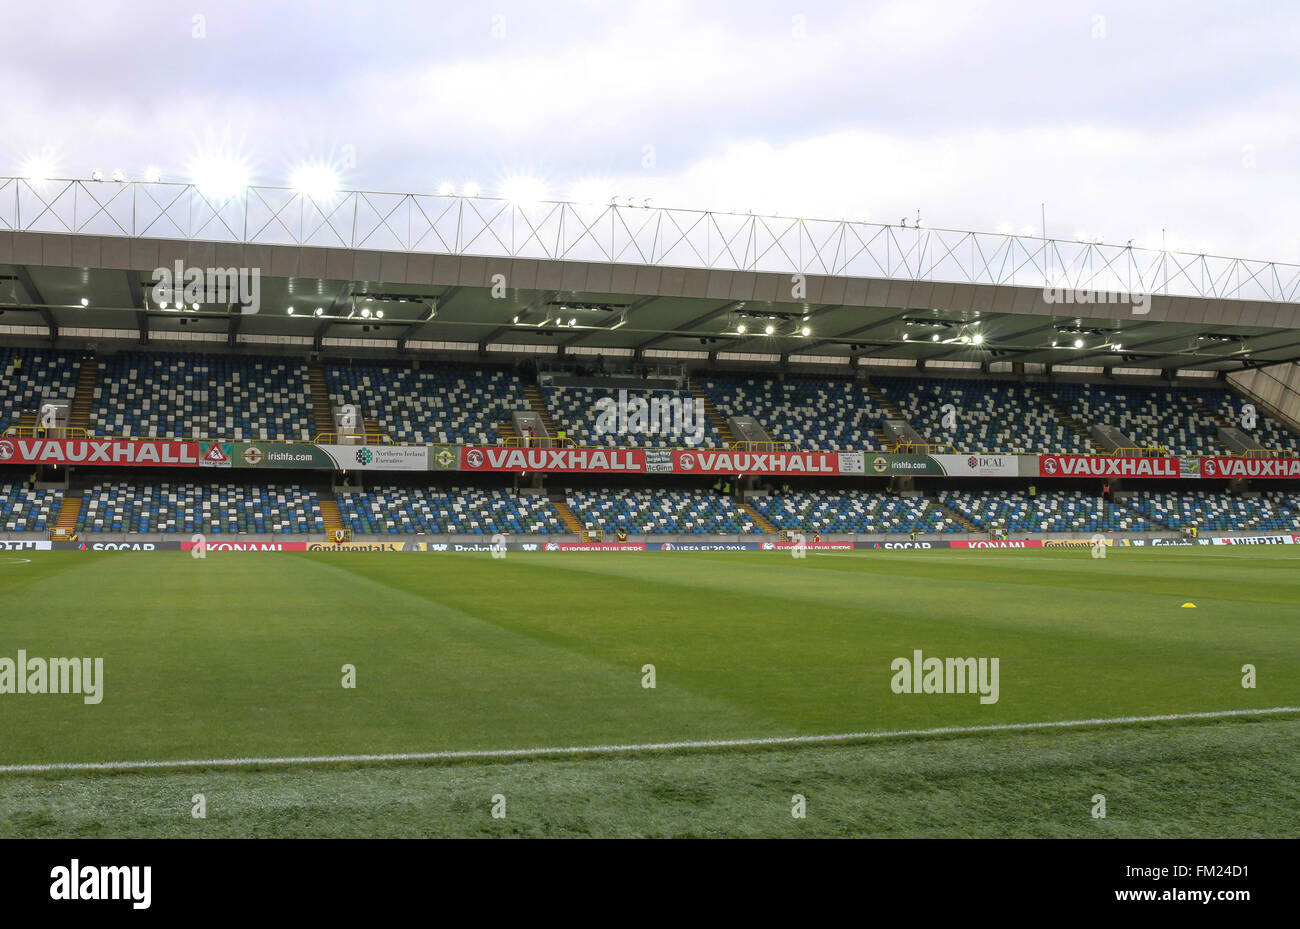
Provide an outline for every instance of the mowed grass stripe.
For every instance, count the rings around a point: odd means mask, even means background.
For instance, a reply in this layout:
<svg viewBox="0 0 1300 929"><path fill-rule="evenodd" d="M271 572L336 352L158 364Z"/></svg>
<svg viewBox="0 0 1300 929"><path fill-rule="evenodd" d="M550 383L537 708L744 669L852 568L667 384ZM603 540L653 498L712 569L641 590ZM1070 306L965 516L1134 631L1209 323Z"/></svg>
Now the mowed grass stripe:
<svg viewBox="0 0 1300 929"><path fill-rule="evenodd" d="M1018 584L1057 562L1018 561L1019 552L992 553L991 569L972 579L970 553L888 553L831 571L785 556L754 552L728 556L511 553L505 560L473 555L351 553L318 555L215 553L200 561L178 553L35 553L73 566L37 600L0 589L0 654L103 655L107 677L105 705L84 708L74 697L0 697L0 727L11 733L2 762L350 754L692 740L909 729L1296 705L1300 700L1293 608L1225 601L1197 611L1147 609L1127 598L1043 597L1043 583ZM889 691L889 661L916 648L931 656L998 656L1001 662L1000 703L984 707L971 695L900 696ZM882 573L900 555L950 577L909 585ZM1183 566L1144 557L1151 570L1180 572L1195 584L1195 558ZM1259 688L1241 689L1239 667L1246 660L1259 666ZM347 661L358 668L358 690L339 688L340 666ZM643 691L639 668L654 663L659 687Z"/></svg>
<svg viewBox="0 0 1300 929"><path fill-rule="evenodd" d="M523 564L532 572L526 596L484 598L465 588L454 593L493 621L541 635L561 635L565 643L619 663L655 660L659 668L681 669L688 686L727 699L774 704L793 728L824 731L875 725L904 727L1014 719L1071 718L1077 706L1103 704L1101 715L1194 711L1206 708L1206 695L1243 707L1293 702L1296 689L1282 686L1295 662L1294 635L1276 618L1233 605L1257 629L1246 659L1268 666L1268 692L1243 690L1232 650L1248 640L1233 632L1233 617L1178 609L1178 602L1164 603L1162 615L1146 615L1126 600L1041 602L1038 585L1018 585L1008 579L1026 571L1006 552L979 584L1004 580L1009 586L969 597L970 580L911 589L875 583L849 572L829 583L789 556L742 553L696 558L692 554L610 555L595 553L512 555L501 560L475 556L472 568L500 578L505 564ZM909 702L888 692L889 660L919 647L931 655L998 655L1014 675L1020 699L980 708L959 697L935 697ZM354 571L380 571L394 584L437 585L438 576L406 577L392 563L354 562ZM925 552L914 557L959 561L969 554ZM553 606L573 604L557 631ZM727 662L709 661L722 652Z"/></svg>
<svg viewBox="0 0 1300 929"><path fill-rule="evenodd" d="M214 753L265 754L334 752L391 752L432 745L452 748L552 744L557 734L573 739L661 738L665 731L708 737L715 731L776 732L777 722L670 687L646 698L637 667L618 668L478 619L455 608L354 576L317 560L244 553L200 560L168 553L67 555L77 561L78 583L49 591L38 606L0 601L0 610L9 616L0 655L97 655L105 658L105 702L91 708L72 696L0 696L0 729L12 733L0 757L5 763L60 760L71 750L92 758L190 758ZM354 691L341 688L341 666L355 664L359 683ZM81 590L99 591L90 611Z"/></svg>

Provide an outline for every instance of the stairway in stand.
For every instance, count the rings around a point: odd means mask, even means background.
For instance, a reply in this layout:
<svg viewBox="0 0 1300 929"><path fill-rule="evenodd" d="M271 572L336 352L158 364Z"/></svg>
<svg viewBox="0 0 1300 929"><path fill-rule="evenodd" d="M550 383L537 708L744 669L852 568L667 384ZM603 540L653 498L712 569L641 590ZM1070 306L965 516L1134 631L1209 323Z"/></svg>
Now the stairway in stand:
<svg viewBox="0 0 1300 929"><path fill-rule="evenodd" d="M319 363L310 363L308 370L308 378L313 426L316 434L333 433L335 429L332 406L323 369Z"/></svg>
<svg viewBox="0 0 1300 929"><path fill-rule="evenodd" d="M557 429L538 387L536 384L529 384L524 387L526 397L531 411L538 415L549 436L553 438L557 436Z"/></svg>
<svg viewBox="0 0 1300 929"><path fill-rule="evenodd" d="M882 390L867 379L865 386L868 393L878 406L884 409L890 419L907 420L902 412L888 397Z"/></svg>
<svg viewBox="0 0 1300 929"><path fill-rule="evenodd" d="M725 419L720 413L706 392L692 381L688 386L693 397L702 400L706 417L723 443L724 447L729 447L737 443L735 437L728 427Z"/></svg>
<svg viewBox="0 0 1300 929"><path fill-rule="evenodd" d="M1090 454L1097 454L1097 449L1091 437L1081 423L1070 415L1062 408L1044 391L1034 384L1028 385L1036 399L1074 432L1083 444L1086 451Z"/></svg>
<svg viewBox="0 0 1300 929"><path fill-rule="evenodd" d="M336 499L332 490L326 489L318 493L318 498L324 530L328 538L333 539L335 531L346 528L342 522Z"/></svg>
<svg viewBox="0 0 1300 929"><path fill-rule="evenodd" d="M897 405L876 385L867 379L864 384L868 394L877 405L886 412L886 419L903 421L919 435L926 438L922 432L915 427ZM901 439L890 436L882 430L874 430L873 436L879 448L887 450L895 446Z"/></svg>
<svg viewBox="0 0 1300 929"><path fill-rule="evenodd" d="M558 492L547 495L549 500L560 517L561 521L570 532L581 539L586 540L586 531L584 526L574 513L568 504L563 492Z"/></svg>
<svg viewBox="0 0 1300 929"><path fill-rule="evenodd" d="M765 534L777 534L778 530L774 525L761 514L748 501L739 501L739 506Z"/></svg>
<svg viewBox="0 0 1300 929"><path fill-rule="evenodd" d="M98 371L98 360L93 357L86 357L81 363L73 399L69 411L69 427L89 431L91 407L93 403Z"/></svg>
<svg viewBox="0 0 1300 929"><path fill-rule="evenodd" d="M77 528L82 502L82 491L69 489L64 492L60 509L53 526L59 536L66 537Z"/></svg>
<svg viewBox="0 0 1300 929"><path fill-rule="evenodd" d="M969 519L959 512L946 506L933 498L926 498L928 507L962 526L967 531L975 534L983 531Z"/></svg>
<svg viewBox="0 0 1300 929"><path fill-rule="evenodd" d="M1230 424L1214 411L1207 407L1199 397L1191 396L1188 401L1198 413L1214 424L1218 428L1231 428ZM1238 454L1232 447L1218 438L1216 433L1215 443L1227 456L1234 456Z"/></svg>

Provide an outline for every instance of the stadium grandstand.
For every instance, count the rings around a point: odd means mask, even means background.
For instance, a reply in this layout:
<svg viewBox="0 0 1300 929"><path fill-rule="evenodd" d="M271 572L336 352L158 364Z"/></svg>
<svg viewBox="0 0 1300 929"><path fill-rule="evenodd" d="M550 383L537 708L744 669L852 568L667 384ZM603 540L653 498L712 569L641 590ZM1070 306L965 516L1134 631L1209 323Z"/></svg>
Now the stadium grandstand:
<svg viewBox="0 0 1300 929"><path fill-rule="evenodd" d="M854 542L1080 538L1102 533L1127 542L1201 534L1300 533L1300 343L1295 338L1296 268L1272 265L1247 286L1229 274L1258 264L1223 258L1219 287L1194 286L1176 252L1136 255L1147 281L1099 276L1072 282L1084 292L1131 291L1133 300L1068 306L1047 299L1044 282L1061 269L1048 257L1071 247L1106 258L1102 246L935 230L928 248L949 250L967 241L1029 256L1029 269L1000 277L990 265L933 262L921 272L888 258L874 264L819 255L795 265L666 242L647 250L630 240L616 253L573 242L534 254L501 247L478 253L460 230L433 252L384 228L336 230L348 247L326 246L297 226L288 240L211 236L214 227L172 216L182 235L159 239L132 220L114 230L72 222L73 235L20 221L17 201L44 195L30 180L0 180L0 431L0 529L8 540L168 541L195 534L321 542L511 540L614 544L786 540L794 533ZM168 292L163 271L192 264L258 278L258 305L239 303L239 288L220 295ZM408 195L389 205L408 218L427 200L492 229L484 199ZM705 220L780 239L764 218L699 214ZM164 189L192 205L200 193L182 185L127 184L134 199ZM866 228L887 243L905 234L886 226ZM627 208L611 204L597 222L617 223ZM345 194L360 209L376 195ZM500 206L513 223L524 207Z"/></svg>

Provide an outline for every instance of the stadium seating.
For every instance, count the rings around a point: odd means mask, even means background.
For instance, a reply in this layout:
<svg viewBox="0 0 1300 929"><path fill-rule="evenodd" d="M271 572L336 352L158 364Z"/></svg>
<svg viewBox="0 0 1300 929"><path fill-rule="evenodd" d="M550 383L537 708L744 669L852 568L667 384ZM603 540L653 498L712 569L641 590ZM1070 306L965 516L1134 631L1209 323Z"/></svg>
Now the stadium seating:
<svg viewBox="0 0 1300 929"><path fill-rule="evenodd" d="M1204 531L1254 530L1267 531L1275 530L1294 531L1300 528L1295 495L1271 493L1251 498L1222 494L1209 494L1192 491L1170 491L1158 493L1144 493L1128 504L1159 525L1170 529L1181 530L1195 526Z"/></svg>
<svg viewBox="0 0 1300 929"><path fill-rule="evenodd" d="M1272 418L1256 405L1254 428L1247 429L1242 426L1242 406L1248 402L1237 395L1225 390L1207 391L1204 403L1219 417L1221 422L1234 426L1256 439L1258 448L1300 454L1300 437Z"/></svg>
<svg viewBox="0 0 1300 929"><path fill-rule="evenodd" d="M33 490L20 483L7 483L0 485L0 531L15 532L45 532L52 524L62 503L63 490Z"/></svg>
<svg viewBox="0 0 1300 929"><path fill-rule="evenodd" d="M943 505L959 513L983 530L1004 529L1011 533L1145 531L1161 528L1143 514L1121 504L1105 502L1095 494L1076 491L1041 490L1033 497L1018 491L978 491L942 490L937 496Z"/></svg>
<svg viewBox="0 0 1300 929"><path fill-rule="evenodd" d="M806 530L831 533L945 533L965 531L963 527L937 509L928 506L924 498L865 492L792 492L752 498L750 503L765 519L781 530Z"/></svg>
<svg viewBox="0 0 1300 929"><path fill-rule="evenodd" d="M355 533L396 535L414 533L441 534L552 534L566 531L555 509L544 495L518 495L505 490L456 487L445 489L423 488L402 488L387 486L370 489L364 492L337 495L339 510L343 524Z"/></svg>
<svg viewBox="0 0 1300 929"><path fill-rule="evenodd" d="M24 411L35 411L43 400L72 400L75 390L80 360L71 353L56 350L23 348L0 348L0 431L17 424ZM21 361L20 366L15 370L15 361Z"/></svg>
<svg viewBox="0 0 1300 929"><path fill-rule="evenodd" d="M376 420L381 430L398 442L496 444L498 422L508 420L512 411L526 411L529 407L521 382L509 368L498 366L476 366L464 364L442 364L416 369L395 363L390 365L325 365L326 384L335 407L354 403L365 418Z"/></svg>
<svg viewBox="0 0 1300 929"><path fill-rule="evenodd" d="M1205 394L1197 389L1122 385L1076 384L1058 384L1051 389L1053 400L1085 425L1106 424L1119 429L1140 447L1155 446L1167 449L1171 454L1193 456L1225 454L1224 449L1217 442L1217 426L1210 411L1204 404Z"/></svg>
<svg viewBox="0 0 1300 929"><path fill-rule="evenodd" d="M611 533L623 528L631 534L678 533L685 534L735 534L762 533L762 529L731 499L705 490L611 490L572 490L567 495L567 503L587 530L605 530L607 541Z"/></svg>
<svg viewBox="0 0 1300 929"><path fill-rule="evenodd" d="M153 438L219 438L241 440L310 440L311 415L306 364L294 359L252 356L123 352L100 360L100 377L90 415L91 431L98 434Z"/></svg>
<svg viewBox="0 0 1300 929"><path fill-rule="evenodd" d="M720 448L723 443L701 408L697 410L694 396L686 391L654 390L630 390L625 394L629 407L635 399L647 403L647 429L649 425L649 405L653 400L666 402L655 434L642 431L623 434L609 431L599 432L597 426L607 423L596 404L607 400L616 405L621 398L617 389L582 387L545 387L543 397L557 429L563 429L579 446L612 447L679 447ZM679 434L671 430L680 423L690 425L690 431ZM680 420L672 416L672 400L681 409ZM695 443L696 423L702 428L700 441Z"/></svg>
<svg viewBox="0 0 1300 929"><path fill-rule="evenodd" d="M111 481L98 484L84 493L78 524L80 530L94 532L138 532L226 534L233 533L299 533L324 531L318 498L313 491L294 485L218 485L177 482L144 483L132 481Z"/></svg>
<svg viewBox="0 0 1300 929"><path fill-rule="evenodd" d="M863 384L844 378L790 378L783 381L768 376L756 375L701 375L695 379L723 417L752 415L774 440L794 443L798 447L809 450L878 449L880 444L876 437L886 413L875 402Z"/></svg>
<svg viewBox="0 0 1300 929"><path fill-rule="evenodd" d="M1067 454L1087 454L1090 450L1086 442L1037 397L1031 387L1013 381L953 379L874 377L873 382L905 416L916 431L933 443L951 445L955 451L989 454L1038 453L1049 450ZM954 406L956 429L950 430L943 428L945 414L944 405Z"/></svg>

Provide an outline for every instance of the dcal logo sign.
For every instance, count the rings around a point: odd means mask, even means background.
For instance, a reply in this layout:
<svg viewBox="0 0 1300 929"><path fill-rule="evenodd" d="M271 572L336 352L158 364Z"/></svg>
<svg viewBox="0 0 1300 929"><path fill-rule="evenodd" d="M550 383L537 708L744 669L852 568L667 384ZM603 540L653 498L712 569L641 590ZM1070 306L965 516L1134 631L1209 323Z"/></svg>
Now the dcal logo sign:
<svg viewBox="0 0 1300 929"><path fill-rule="evenodd" d="M355 457L357 462L363 466L367 466L371 464L374 459L374 453L368 448L363 446L356 453Z"/></svg>

